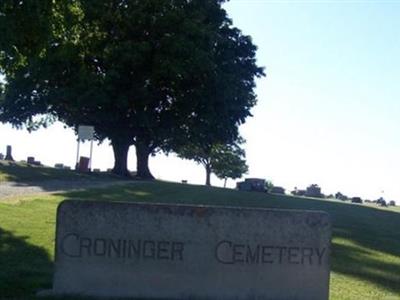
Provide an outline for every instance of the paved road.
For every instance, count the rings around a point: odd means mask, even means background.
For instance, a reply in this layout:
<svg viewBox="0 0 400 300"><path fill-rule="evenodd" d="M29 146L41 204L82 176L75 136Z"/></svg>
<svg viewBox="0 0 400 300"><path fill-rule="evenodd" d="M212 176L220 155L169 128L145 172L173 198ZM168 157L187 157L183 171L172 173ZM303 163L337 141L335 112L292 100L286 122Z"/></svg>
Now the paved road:
<svg viewBox="0 0 400 300"><path fill-rule="evenodd" d="M127 184L133 181L119 180L102 180L98 181L88 180L67 180L45 180L47 181L25 183L11 182L0 182L0 199L14 196L35 194L60 192L90 188L104 187L116 184Z"/></svg>

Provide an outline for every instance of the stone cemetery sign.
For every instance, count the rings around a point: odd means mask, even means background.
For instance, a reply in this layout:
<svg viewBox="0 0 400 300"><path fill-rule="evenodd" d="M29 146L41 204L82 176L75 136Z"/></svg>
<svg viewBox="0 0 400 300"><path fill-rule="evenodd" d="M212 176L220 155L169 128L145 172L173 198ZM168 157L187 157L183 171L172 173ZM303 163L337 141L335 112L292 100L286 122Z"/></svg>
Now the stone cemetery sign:
<svg viewBox="0 0 400 300"><path fill-rule="evenodd" d="M324 212L216 207L74 201L65 201L59 206L57 215L55 273L52 293L57 295L70 294L107 297L126 297L170 299L328 299L329 283L329 264L331 229L329 216Z"/></svg>

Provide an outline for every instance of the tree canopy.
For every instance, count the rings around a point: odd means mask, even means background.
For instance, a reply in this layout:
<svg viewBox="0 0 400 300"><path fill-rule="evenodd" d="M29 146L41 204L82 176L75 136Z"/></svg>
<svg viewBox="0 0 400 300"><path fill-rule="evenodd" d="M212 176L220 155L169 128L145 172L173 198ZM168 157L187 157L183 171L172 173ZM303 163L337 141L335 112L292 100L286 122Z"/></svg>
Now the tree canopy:
<svg viewBox="0 0 400 300"><path fill-rule="evenodd" d="M175 151L190 140L203 142L211 131L217 140L229 142L238 138L238 127L250 114L250 109L256 104L255 78L264 75L263 69L257 66L255 57L256 49L250 38L234 27L222 6L223 0L149 0L145 1L129 0L111 0L93 1L73 0L63 1L41 0L1 0L0 5L0 72L6 76L3 95L0 99L0 121L12 123L15 127L31 123L35 115L50 115L76 129L79 124L94 125L97 139L109 138L113 147L115 160L114 173L128 175L127 154L130 146L135 145L137 160L137 175L143 178L153 178L148 166L148 156L158 150Z"/></svg>
<svg viewBox="0 0 400 300"><path fill-rule="evenodd" d="M244 174L248 172L248 167L246 163L244 150L236 146L223 145L217 151L212 165L213 167L213 171L219 179L224 179L224 187L226 186L226 182L228 178L235 179L241 178Z"/></svg>
<svg viewBox="0 0 400 300"><path fill-rule="evenodd" d="M226 184L227 177L234 179L239 178L249 170L245 160L245 154L244 150L240 148L238 144L215 144L210 147L206 144L200 146L189 142L178 151L178 156L185 159L193 160L205 167L206 177L205 185L211 185L211 173L214 173L219 179L224 179Z"/></svg>

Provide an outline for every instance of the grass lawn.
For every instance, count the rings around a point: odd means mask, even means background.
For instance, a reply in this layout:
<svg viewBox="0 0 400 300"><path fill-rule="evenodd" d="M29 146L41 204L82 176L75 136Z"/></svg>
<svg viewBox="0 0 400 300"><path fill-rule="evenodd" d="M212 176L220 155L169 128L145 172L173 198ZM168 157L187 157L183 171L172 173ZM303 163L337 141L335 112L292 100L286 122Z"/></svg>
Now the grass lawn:
<svg viewBox="0 0 400 300"><path fill-rule="evenodd" d="M16 162L0 161L0 183L8 181L21 182L32 182L37 183L42 181L51 180L71 180L71 181L84 179L85 180L112 179L119 179L119 177L108 173L90 173L92 174L79 173L71 170L59 169L44 166L40 166L30 165L26 163Z"/></svg>
<svg viewBox="0 0 400 300"><path fill-rule="evenodd" d="M330 213L334 224L330 294L330 299L400 299L400 212L395 209L383 209L361 205L356 205L334 201L269 195L252 192L241 192L225 189L161 182L132 182L134 183L105 188L51 195L9 199L0 203L0 298L9 299L35 299L33 295L40 289L51 288L54 246L55 214L57 204L64 199L101 200L108 201L128 201L220 205L275 208L323 210Z"/></svg>

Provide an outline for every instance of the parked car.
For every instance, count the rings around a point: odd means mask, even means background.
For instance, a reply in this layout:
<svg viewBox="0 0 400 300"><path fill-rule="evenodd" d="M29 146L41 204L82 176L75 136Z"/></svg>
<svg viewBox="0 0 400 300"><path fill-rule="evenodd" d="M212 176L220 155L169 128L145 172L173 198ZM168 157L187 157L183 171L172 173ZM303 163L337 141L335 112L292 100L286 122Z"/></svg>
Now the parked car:
<svg viewBox="0 0 400 300"><path fill-rule="evenodd" d="M359 197L353 197L351 200L352 203L363 203L362 199Z"/></svg>

